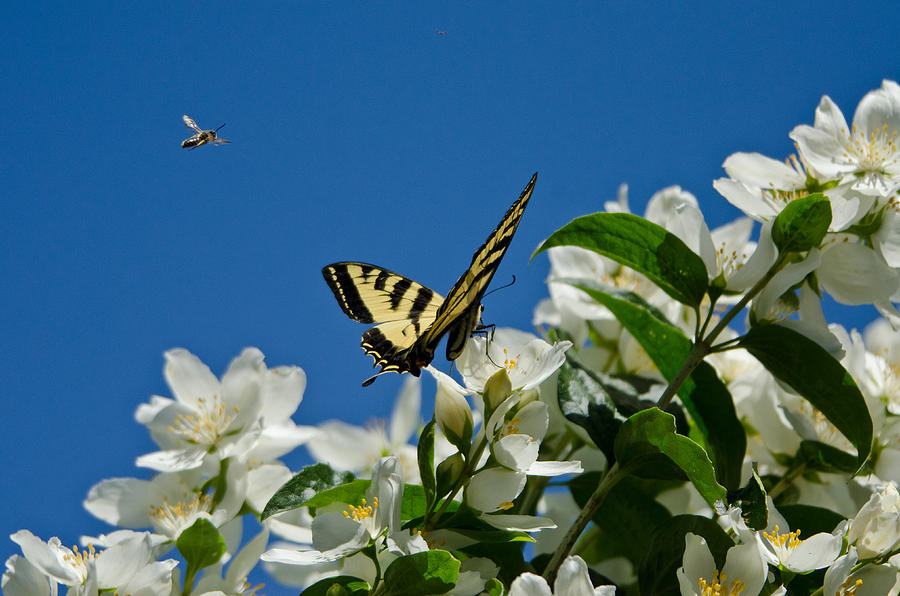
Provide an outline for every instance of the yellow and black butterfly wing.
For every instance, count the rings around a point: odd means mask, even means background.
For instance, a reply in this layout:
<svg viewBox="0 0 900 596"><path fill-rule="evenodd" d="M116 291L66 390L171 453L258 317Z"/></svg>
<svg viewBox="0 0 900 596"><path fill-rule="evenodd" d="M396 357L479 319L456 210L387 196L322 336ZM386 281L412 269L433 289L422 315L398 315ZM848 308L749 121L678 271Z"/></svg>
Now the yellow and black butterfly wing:
<svg viewBox="0 0 900 596"><path fill-rule="evenodd" d="M323 268L323 275L343 311L351 318L360 322L377 324L364 333L361 344L366 353L372 355L380 371L362 384L367 385L384 372L409 372L416 376L432 361L435 350L444 334L448 334L447 360L455 360L463 350L466 341L476 328L481 314L481 300L514 235L532 193L537 178L535 174L517 200L511 205L498 225L473 256L470 266L456 282L445 299L428 288L403 276L377 266L355 262L334 263Z"/></svg>
<svg viewBox="0 0 900 596"><path fill-rule="evenodd" d="M404 276L374 265L356 262L340 262L325 266L322 270L323 276L345 314L352 319L364 323L378 323L363 334L361 345L366 353L374 357L374 365L382 367L379 373L388 372L401 373L411 371L418 376L419 368L411 370L408 361L408 354L426 329L433 324L437 312L443 301L443 297L430 289Z"/></svg>
<svg viewBox="0 0 900 596"><path fill-rule="evenodd" d="M456 282L437 311L435 321L425 332L419 341L424 351L432 355L443 334L449 333L447 347L447 359L452 361L456 359L462 351L466 341L476 327L480 318L481 308L480 302L514 235L533 191L537 176L536 172L517 200L511 205L498 225L473 256L470 266Z"/></svg>

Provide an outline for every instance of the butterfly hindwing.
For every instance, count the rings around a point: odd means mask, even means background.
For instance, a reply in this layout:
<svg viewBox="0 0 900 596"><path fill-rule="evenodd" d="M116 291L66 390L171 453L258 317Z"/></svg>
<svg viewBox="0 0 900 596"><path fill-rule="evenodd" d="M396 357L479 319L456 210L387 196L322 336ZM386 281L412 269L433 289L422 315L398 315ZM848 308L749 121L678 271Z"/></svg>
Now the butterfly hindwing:
<svg viewBox="0 0 900 596"><path fill-rule="evenodd" d="M415 344L424 330L432 324L443 297L432 290L406 277L383 268L360 262L339 262L324 267L322 273L343 311L352 319L365 323L378 323L364 333L361 344L365 352L373 357L375 366L380 366L383 372L407 372L405 353Z"/></svg>
<svg viewBox="0 0 900 596"><path fill-rule="evenodd" d="M376 324L363 334L361 345L381 369L376 375L364 382L364 386L372 383L378 375L388 372L419 374L421 369L429 364L442 337L448 333L447 360L455 360L463 350L466 341L478 325L482 309L480 302L513 237L532 193L537 178L535 174L517 200L511 205L498 225L473 256L471 264L450 290L446 299L428 288L406 277L380 267L360 262L339 262L324 267L321 272L342 309L351 319L364 323Z"/></svg>

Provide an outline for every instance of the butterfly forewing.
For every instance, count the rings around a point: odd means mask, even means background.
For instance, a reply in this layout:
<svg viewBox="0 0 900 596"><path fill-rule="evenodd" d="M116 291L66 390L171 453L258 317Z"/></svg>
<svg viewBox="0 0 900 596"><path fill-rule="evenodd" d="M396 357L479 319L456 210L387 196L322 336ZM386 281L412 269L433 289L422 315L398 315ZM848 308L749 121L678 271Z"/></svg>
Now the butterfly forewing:
<svg viewBox="0 0 900 596"><path fill-rule="evenodd" d="M439 342L442 335L452 327L464 322L467 329L456 332L468 338L477 324L480 311L476 313L470 312L478 305L510 243L532 194L537 175L535 174L519 197L510 207L498 225L473 256L470 266L457 281L451 289L436 315L435 324L427 330L421 341L435 345ZM448 343L448 359L451 347Z"/></svg>
<svg viewBox="0 0 900 596"><path fill-rule="evenodd" d="M443 301L443 297L430 289L406 277L383 268L364 263L354 262L341 262L326 266L321 270L325 279L345 314L352 319L364 323L377 323L401 320L426 318L433 320L436 312Z"/></svg>

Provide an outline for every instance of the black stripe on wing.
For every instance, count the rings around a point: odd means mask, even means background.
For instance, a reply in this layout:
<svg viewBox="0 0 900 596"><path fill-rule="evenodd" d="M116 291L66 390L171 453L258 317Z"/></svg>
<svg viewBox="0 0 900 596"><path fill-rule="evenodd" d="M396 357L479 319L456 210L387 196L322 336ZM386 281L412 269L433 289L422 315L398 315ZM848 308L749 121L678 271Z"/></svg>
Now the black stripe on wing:
<svg viewBox="0 0 900 596"><path fill-rule="evenodd" d="M322 270L323 276L345 314L352 319L364 323L374 323L424 317L428 317L436 312L443 300L442 296L428 288L406 277L383 268L364 263L354 262L340 262L325 266Z"/></svg>
<svg viewBox="0 0 900 596"><path fill-rule="evenodd" d="M425 341L436 343L445 332L456 324L458 319L471 311L480 301L512 239L533 191L537 176L536 172L519 197L509 208L498 225L474 254L470 266L457 281L451 289L437 313L435 324L427 330ZM472 329L477 323L477 318L466 316L466 323L472 323ZM465 336L471 335L471 330L467 330Z"/></svg>

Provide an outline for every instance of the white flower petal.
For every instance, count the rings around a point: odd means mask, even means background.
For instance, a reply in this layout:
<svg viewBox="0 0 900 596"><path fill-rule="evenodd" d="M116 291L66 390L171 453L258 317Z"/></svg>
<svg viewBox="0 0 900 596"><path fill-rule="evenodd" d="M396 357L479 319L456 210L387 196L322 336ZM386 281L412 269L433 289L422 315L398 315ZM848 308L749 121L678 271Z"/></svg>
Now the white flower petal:
<svg viewBox="0 0 900 596"><path fill-rule="evenodd" d="M149 468L159 472L176 472L195 469L200 467L203 463L206 453L202 448L196 447L186 447L188 448L159 451L139 456L135 461L135 466Z"/></svg>
<svg viewBox="0 0 900 596"><path fill-rule="evenodd" d="M578 474L583 472L583 468L580 461L535 461L526 471L527 475L544 476L554 476L566 474Z"/></svg>
<svg viewBox="0 0 900 596"><path fill-rule="evenodd" d="M553 596L549 586L544 578L538 575L527 572L517 577L510 586L508 596Z"/></svg>
<svg viewBox="0 0 900 596"><path fill-rule="evenodd" d="M557 524L549 518L537 516L489 513L480 515L479 518L495 528L514 531L535 532L544 529L552 529L557 527Z"/></svg>
<svg viewBox="0 0 900 596"><path fill-rule="evenodd" d="M221 392L221 387L219 381L206 365L198 358L187 350L180 348L175 348L164 353L166 363L164 367L164 375L173 393L178 401L192 408L198 408L200 399L210 399Z"/></svg>

